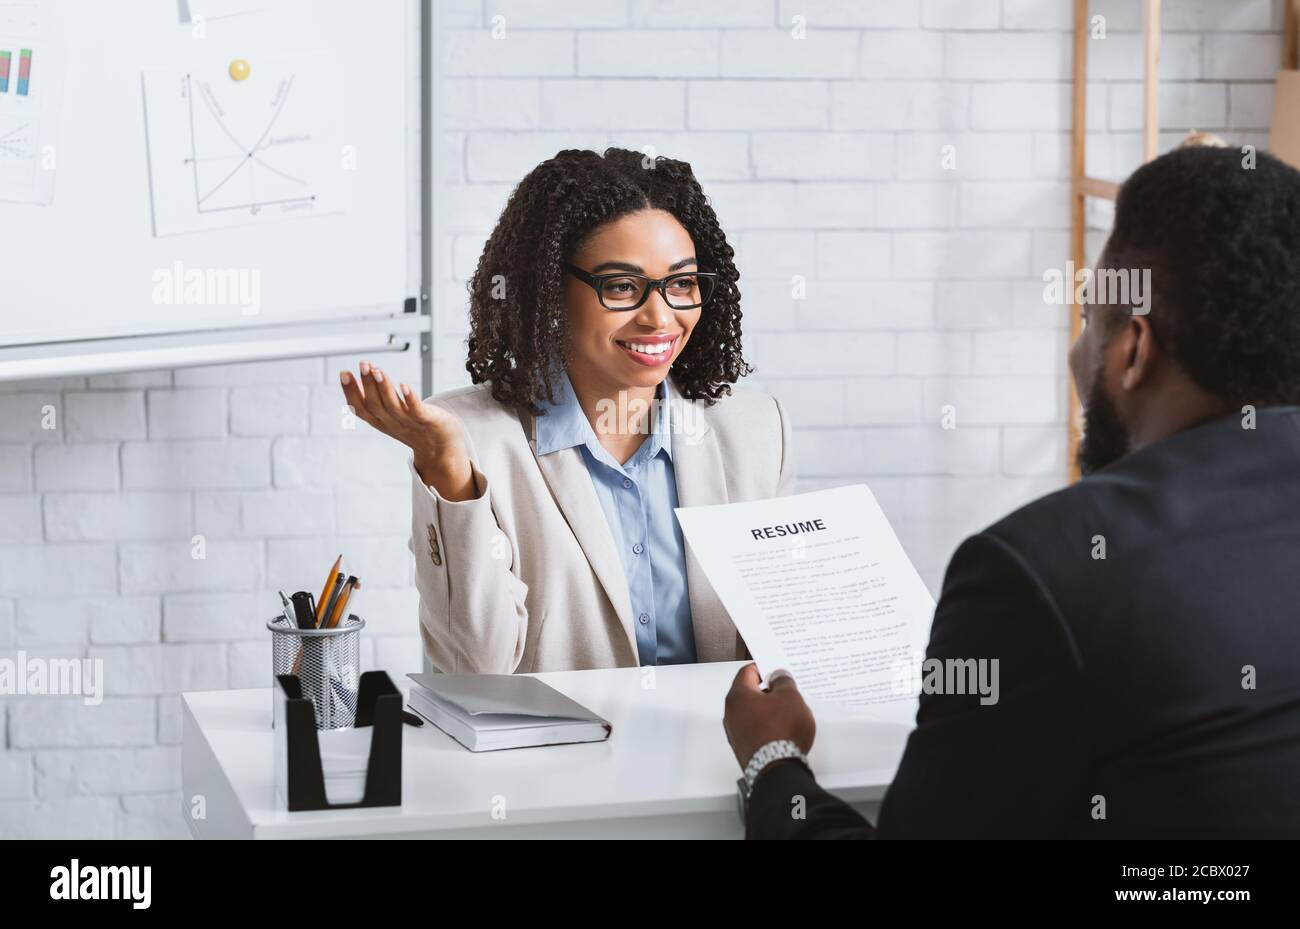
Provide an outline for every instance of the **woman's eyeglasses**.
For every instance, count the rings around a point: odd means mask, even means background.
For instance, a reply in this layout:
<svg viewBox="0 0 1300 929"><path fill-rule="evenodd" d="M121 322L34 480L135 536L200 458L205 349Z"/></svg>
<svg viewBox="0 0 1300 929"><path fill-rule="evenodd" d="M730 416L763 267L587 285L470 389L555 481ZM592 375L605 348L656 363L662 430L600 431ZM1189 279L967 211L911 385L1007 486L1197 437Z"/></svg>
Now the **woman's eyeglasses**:
<svg viewBox="0 0 1300 929"><path fill-rule="evenodd" d="M627 272L616 272L604 274L593 274L566 262L563 266L577 278L592 287L604 308L616 311L635 310L644 304L652 290L658 290L667 305L674 309L683 310L701 307L708 301L716 287L718 275L713 272L691 271L671 275L663 279L651 279L643 275Z"/></svg>

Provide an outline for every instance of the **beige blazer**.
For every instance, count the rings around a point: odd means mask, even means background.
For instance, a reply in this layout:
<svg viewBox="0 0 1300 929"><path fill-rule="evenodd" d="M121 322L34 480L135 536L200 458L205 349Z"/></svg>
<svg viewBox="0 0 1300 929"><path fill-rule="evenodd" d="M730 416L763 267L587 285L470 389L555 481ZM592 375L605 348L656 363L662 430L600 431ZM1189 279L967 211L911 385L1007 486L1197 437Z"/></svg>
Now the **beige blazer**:
<svg viewBox="0 0 1300 929"><path fill-rule="evenodd" d="M428 400L456 414L464 424L479 497L452 503L424 484L414 469L412 551L415 557L422 640L433 666L447 673L508 673L634 666L640 663L625 572L580 450L571 448L535 455L534 415L499 404L484 385L442 393ZM795 478L789 421L780 402L762 393L739 388L710 407L671 392L672 454L680 507L760 499L792 493ZM687 582L698 661L724 661L748 658L746 647L688 546Z"/></svg>

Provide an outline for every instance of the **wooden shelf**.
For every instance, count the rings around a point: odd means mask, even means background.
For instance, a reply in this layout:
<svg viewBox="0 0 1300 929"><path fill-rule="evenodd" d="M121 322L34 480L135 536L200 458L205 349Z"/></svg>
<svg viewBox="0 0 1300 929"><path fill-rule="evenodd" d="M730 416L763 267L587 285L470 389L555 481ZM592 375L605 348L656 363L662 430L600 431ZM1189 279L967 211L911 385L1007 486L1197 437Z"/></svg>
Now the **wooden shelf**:
<svg viewBox="0 0 1300 929"><path fill-rule="evenodd" d="M1086 121L1088 44L1090 40L1090 0L1074 0L1072 94L1071 243L1071 260L1076 268L1087 267L1086 244L1086 202L1089 197L1110 200L1116 199L1119 183L1089 177L1086 168ZM1143 89L1144 101L1143 152L1144 162L1157 157L1159 141L1159 63L1161 32L1161 0L1135 0L1144 6L1144 66ZM1080 407L1072 376L1067 375L1069 393L1067 421L1069 478L1072 482L1078 479L1077 453L1081 430ZM1070 343L1079 337L1082 323L1080 308L1072 303L1070 309ZM1300 11L1300 0L1291 0L1287 9L1290 16L1293 7Z"/></svg>

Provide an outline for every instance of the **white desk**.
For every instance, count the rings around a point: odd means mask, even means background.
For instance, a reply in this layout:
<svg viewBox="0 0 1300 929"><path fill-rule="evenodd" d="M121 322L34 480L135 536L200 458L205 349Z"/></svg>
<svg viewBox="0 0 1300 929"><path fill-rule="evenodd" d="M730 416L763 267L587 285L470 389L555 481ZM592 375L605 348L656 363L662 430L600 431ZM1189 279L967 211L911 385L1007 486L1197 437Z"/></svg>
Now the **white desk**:
<svg viewBox="0 0 1300 929"><path fill-rule="evenodd" d="M427 721L421 729L404 725L402 807L290 813L274 801L271 689L187 693L183 695L183 803L191 830L197 838L316 838L541 837L715 838L744 836L735 792L739 771L721 726L724 696L741 662L649 669L634 668L540 674L536 676L610 720L614 733L606 742L471 754ZM909 728L842 717L821 709L811 761L821 783L872 817L898 765ZM204 798L206 818L188 816L196 794ZM394 681L405 693L409 680Z"/></svg>

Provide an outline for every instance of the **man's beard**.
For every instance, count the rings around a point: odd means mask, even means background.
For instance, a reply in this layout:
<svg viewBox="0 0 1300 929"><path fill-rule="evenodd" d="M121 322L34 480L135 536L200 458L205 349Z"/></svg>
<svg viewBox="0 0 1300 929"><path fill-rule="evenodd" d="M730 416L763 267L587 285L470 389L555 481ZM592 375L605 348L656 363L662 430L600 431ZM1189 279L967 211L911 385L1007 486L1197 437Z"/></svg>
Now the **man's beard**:
<svg viewBox="0 0 1300 929"><path fill-rule="evenodd" d="M1102 373L1098 372L1089 393L1085 416L1085 424L1077 455L1077 460L1081 474L1087 475L1124 457L1130 451L1130 436L1103 384Z"/></svg>

